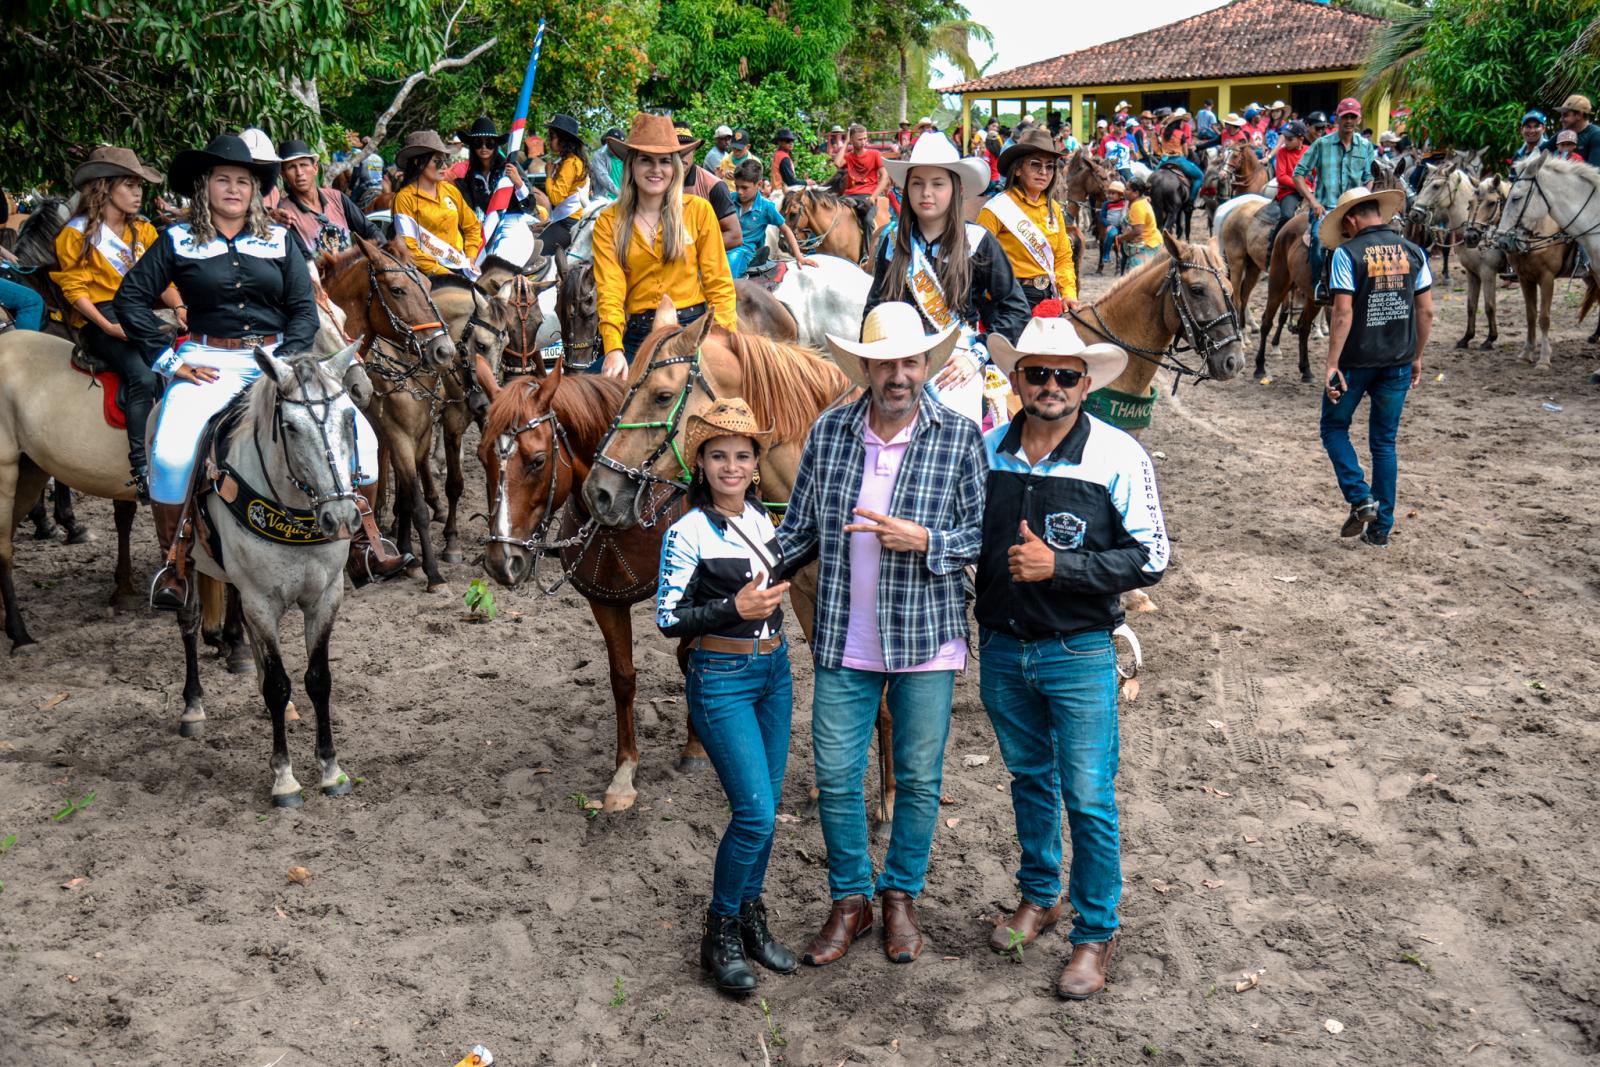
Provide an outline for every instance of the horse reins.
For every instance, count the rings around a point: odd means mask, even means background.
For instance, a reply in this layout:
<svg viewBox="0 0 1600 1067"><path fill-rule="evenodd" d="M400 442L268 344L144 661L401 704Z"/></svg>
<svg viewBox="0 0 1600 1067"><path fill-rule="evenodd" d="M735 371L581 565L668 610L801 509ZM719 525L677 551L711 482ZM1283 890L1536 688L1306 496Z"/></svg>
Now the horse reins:
<svg viewBox="0 0 1600 1067"><path fill-rule="evenodd" d="M400 340L374 332L366 350L375 358L366 361L367 368L394 387L386 391L373 390L380 396L386 397L402 390L417 399L429 402L430 418L436 417L443 401L438 392L438 379L434 375L434 386L424 389L417 382L418 377L434 373L426 367L425 342L447 334L443 319L429 292L423 286L421 275L413 265L381 267L369 260L369 291L367 311L370 324L374 304L383 310L391 330ZM401 319L384 297L379 287L378 275L398 272L417 285L434 317L434 321L410 324Z"/></svg>
<svg viewBox="0 0 1600 1067"><path fill-rule="evenodd" d="M1555 244L1576 241L1595 232L1600 229L1600 222L1579 234L1568 233L1565 226L1556 219L1554 209L1536 176L1515 175L1510 179L1513 186L1519 182L1529 182L1544 203L1548 217L1557 222L1558 230L1555 234L1541 235L1533 233L1521 222L1526 211L1527 198L1520 203L1516 223L1510 230L1503 232L1500 243L1503 248L1524 254ZM1581 218L1600 187L1590 182L1589 194L1571 220L1573 225Z"/></svg>
<svg viewBox="0 0 1600 1067"><path fill-rule="evenodd" d="M500 467L495 505L496 517L509 506L507 491L509 458L517 448L518 437L548 422L553 424L550 471L544 513L531 538L522 539L491 532L486 541L518 547L534 555L527 575L544 595L554 594L570 577L572 572L564 567L562 576L547 588L539 584L537 574L541 562L547 554L582 544L586 547L598 531L599 523L591 517L570 537L554 541L546 540L556 512L555 501L561 465L575 471L575 457L565 430L553 409L524 422L509 427L497 437L496 450Z"/></svg>

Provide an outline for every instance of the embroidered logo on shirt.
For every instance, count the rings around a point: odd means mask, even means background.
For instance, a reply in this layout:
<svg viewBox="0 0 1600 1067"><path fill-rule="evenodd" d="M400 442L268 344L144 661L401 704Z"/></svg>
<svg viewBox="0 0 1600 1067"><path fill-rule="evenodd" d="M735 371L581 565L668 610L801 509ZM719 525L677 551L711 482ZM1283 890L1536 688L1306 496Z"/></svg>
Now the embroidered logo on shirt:
<svg viewBox="0 0 1600 1067"><path fill-rule="evenodd" d="M1063 551L1069 551L1079 549L1083 542L1087 526L1086 521L1069 512L1054 512L1046 515L1044 540L1053 548Z"/></svg>

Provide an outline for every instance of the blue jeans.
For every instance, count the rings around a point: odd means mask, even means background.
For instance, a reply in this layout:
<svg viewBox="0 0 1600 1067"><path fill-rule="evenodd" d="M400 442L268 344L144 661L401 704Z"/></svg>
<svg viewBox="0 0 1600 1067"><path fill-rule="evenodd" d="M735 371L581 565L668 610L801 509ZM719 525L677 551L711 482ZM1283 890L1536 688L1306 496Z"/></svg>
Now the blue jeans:
<svg viewBox="0 0 1600 1067"><path fill-rule="evenodd" d="M17 327L21 329L37 331L42 328L45 312L45 304L37 292L27 285L4 278L0 278L0 306L4 306L11 314Z"/></svg>
<svg viewBox="0 0 1600 1067"><path fill-rule="evenodd" d="M1114 787L1119 755L1116 659L1109 631L1025 641L984 629L980 630L981 694L1012 780L1012 796L1022 860L1017 877L1022 898L1047 909L1060 898L1062 851L1061 818L1064 805L1072 844L1067 896L1075 914L1069 940L1075 945L1109 940L1119 925L1117 909L1122 889L1119 829Z"/></svg>
<svg viewBox="0 0 1600 1067"><path fill-rule="evenodd" d="M1336 404L1323 393L1319 433L1347 502L1354 506L1371 496L1379 502L1379 515L1371 527L1375 533L1388 533L1394 525L1397 473L1396 444L1402 413L1411 378L1410 364L1384 368L1354 368L1341 370L1348 388ZM1370 491L1348 433L1361 397L1369 394L1371 399L1369 410L1369 448L1373 465Z"/></svg>
<svg viewBox="0 0 1600 1067"><path fill-rule="evenodd" d="M696 649L690 652L686 690L690 719L718 775L730 803L731 819L720 843L714 867L710 911L723 916L738 915L741 904L761 897L789 749L792 697L790 661L786 644L768 655L719 653Z"/></svg>
<svg viewBox="0 0 1600 1067"><path fill-rule="evenodd" d="M764 245L747 242L738 247L727 251L727 257L732 277L737 280L743 277L755 255Z"/></svg>
<svg viewBox="0 0 1600 1067"><path fill-rule="evenodd" d="M1190 202L1196 200L1199 194L1204 175L1199 166L1185 156L1175 155L1169 155L1161 159L1159 166L1171 164L1183 171L1190 179L1191 186L1189 198Z"/></svg>
<svg viewBox="0 0 1600 1067"><path fill-rule="evenodd" d="M820 819L826 848L832 900L894 888L915 897L922 891L940 803L943 757L949 730L955 671L883 672L815 666L813 717L813 746ZM890 839L883 869L875 888L869 851L863 780L871 738L885 686L893 727L892 750L897 791Z"/></svg>

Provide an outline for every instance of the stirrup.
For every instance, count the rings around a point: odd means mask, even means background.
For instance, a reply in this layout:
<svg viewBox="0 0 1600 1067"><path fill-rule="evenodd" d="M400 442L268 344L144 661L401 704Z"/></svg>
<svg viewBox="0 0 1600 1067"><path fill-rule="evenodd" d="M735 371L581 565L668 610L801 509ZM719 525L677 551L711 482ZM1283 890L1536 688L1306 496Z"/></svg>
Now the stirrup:
<svg viewBox="0 0 1600 1067"><path fill-rule="evenodd" d="M176 611L182 608L187 597L187 581L179 577L180 587L175 587L163 584L163 579L169 570L176 571L175 565L169 560L163 564L152 578L147 598L149 605L153 610L164 611ZM182 588L181 594L177 589Z"/></svg>

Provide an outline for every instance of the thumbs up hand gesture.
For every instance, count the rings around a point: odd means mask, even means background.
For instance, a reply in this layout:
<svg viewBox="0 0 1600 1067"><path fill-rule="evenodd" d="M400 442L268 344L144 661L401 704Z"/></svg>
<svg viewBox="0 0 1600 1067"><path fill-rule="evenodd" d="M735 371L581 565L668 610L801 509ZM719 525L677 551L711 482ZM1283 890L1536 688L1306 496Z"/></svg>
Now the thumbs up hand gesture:
<svg viewBox="0 0 1600 1067"><path fill-rule="evenodd" d="M735 595L735 606L741 618L751 622L768 618L781 603L782 597L789 587L789 582L781 582L767 588L762 588L762 583L767 579L765 574L758 573Z"/></svg>
<svg viewBox="0 0 1600 1067"><path fill-rule="evenodd" d="M1055 574L1055 552L1029 528L1025 519L1020 525L1019 532L1022 541L1008 550L1009 569L1013 582L1037 582L1049 580Z"/></svg>

